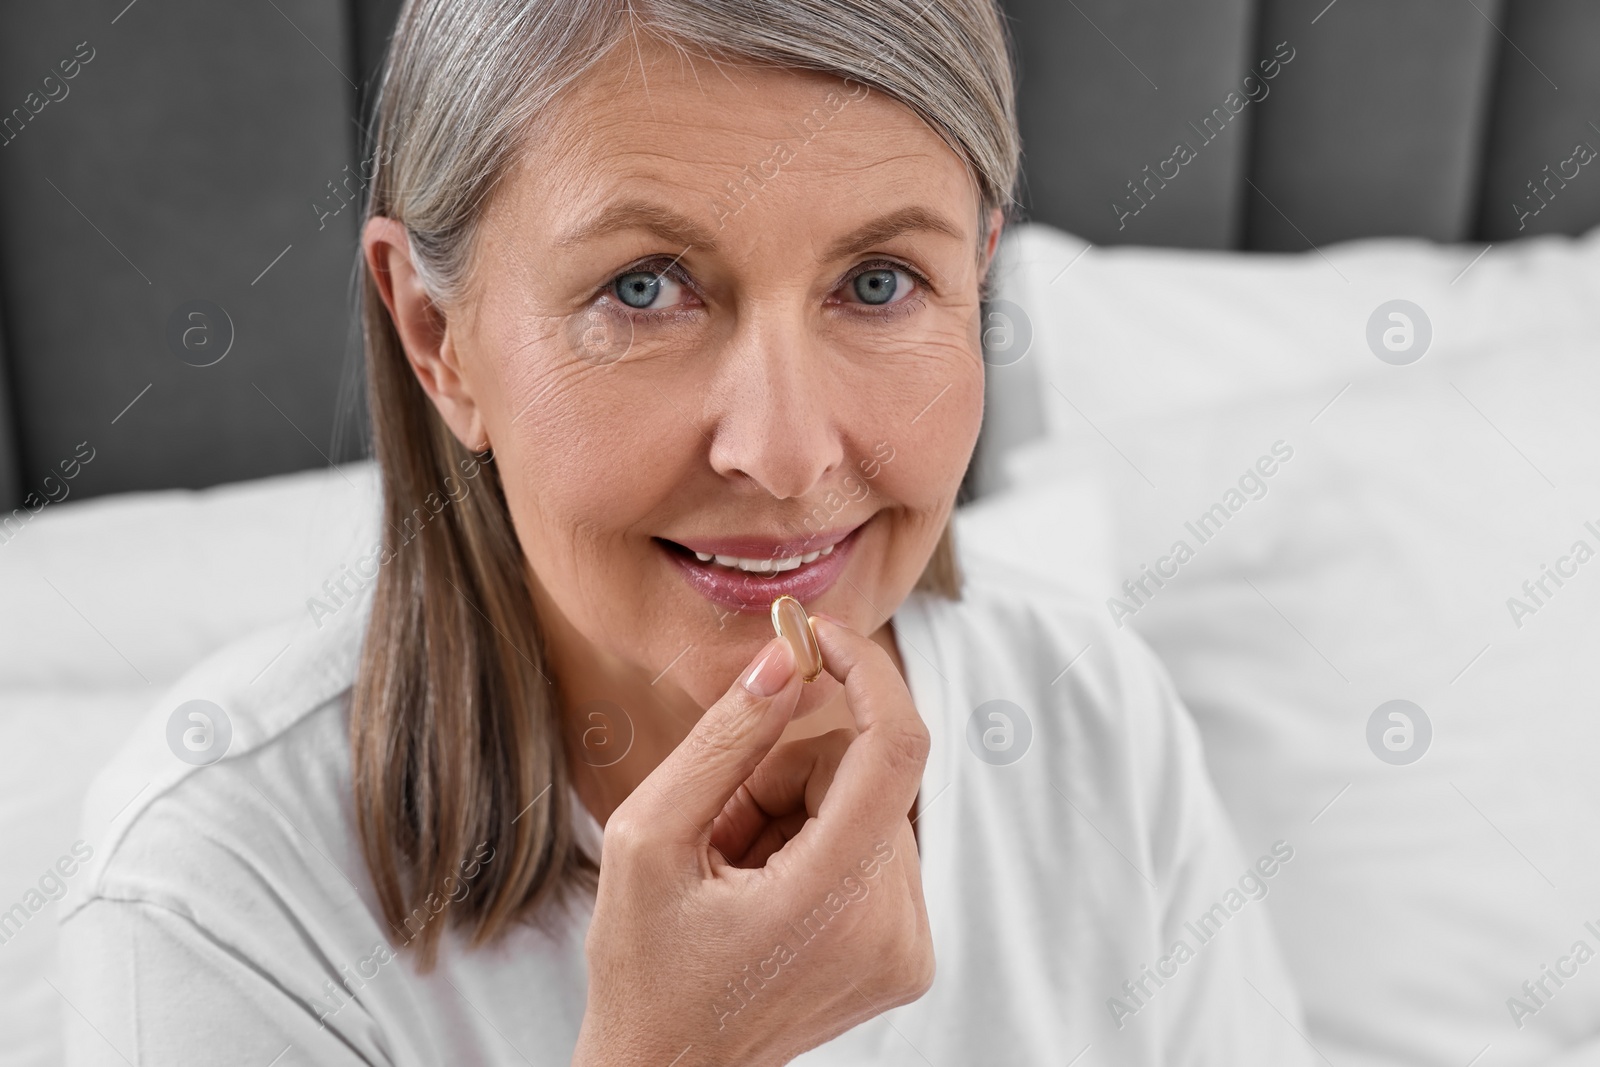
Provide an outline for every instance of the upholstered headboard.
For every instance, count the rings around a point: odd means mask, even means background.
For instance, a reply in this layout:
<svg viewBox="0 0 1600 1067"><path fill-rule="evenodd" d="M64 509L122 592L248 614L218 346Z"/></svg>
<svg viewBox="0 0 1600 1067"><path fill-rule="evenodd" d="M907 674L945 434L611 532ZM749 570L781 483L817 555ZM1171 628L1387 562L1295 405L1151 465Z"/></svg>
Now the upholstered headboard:
<svg viewBox="0 0 1600 1067"><path fill-rule="evenodd" d="M1370 235L1408 235L1443 241L1502 241L1537 233L1576 233L1600 222L1600 179L1574 155L1576 145L1600 147L1600 6L1589 0L1198 0L1192 2L1013 0L1022 71L1022 113L1028 197L1033 216L1096 242L1285 251Z"/></svg>
<svg viewBox="0 0 1600 1067"><path fill-rule="evenodd" d="M364 450L352 291L363 140L358 119L399 0L284 0L222 4L201 0L80 0L9 11L0 50L0 516L24 502L165 487L195 487L341 461ZM1588 0L1004 0L1019 45L1027 214L1098 242L1282 251L1372 234L1499 242L1537 233L1576 233L1600 222L1600 168L1587 165L1600 143L1600 6Z"/></svg>

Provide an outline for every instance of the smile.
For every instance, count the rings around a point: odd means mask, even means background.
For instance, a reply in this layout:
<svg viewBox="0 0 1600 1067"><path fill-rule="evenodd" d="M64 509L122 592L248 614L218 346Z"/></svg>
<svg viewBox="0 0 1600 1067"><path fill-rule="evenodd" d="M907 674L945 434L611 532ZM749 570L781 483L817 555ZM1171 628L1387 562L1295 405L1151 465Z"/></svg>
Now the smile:
<svg viewBox="0 0 1600 1067"><path fill-rule="evenodd" d="M823 549L805 554L778 559L754 559L696 551L694 554L699 562L712 562L746 572L771 576L777 573L798 568L834 551L834 546L830 545Z"/></svg>
<svg viewBox="0 0 1600 1067"><path fill-rule="evenodd" d="M687 538L681 542L655 537L656 545L696 591L715 604L738 612L767 612L774 598L788 594L804 604L828 591L841 574L864 523L853 528L820 535L799 542L751 537L717 538Z"/></svg>

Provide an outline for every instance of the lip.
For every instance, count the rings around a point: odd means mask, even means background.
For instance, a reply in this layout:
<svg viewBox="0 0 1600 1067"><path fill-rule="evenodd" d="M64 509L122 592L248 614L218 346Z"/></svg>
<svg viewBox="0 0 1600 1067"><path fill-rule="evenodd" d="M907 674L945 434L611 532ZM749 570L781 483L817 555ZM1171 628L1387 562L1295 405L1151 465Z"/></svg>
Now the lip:
<svg viewBox="0 0 1600 1067"><path fill-rule="evenodd" d="M810 563L770 576L743 572L711 562L701 562L657 539L655 545L680 571L689 585L705 598L725 608L744 613L763 613L770 610L771 601L786 594L805 604L822 595L836 583L847 562L863 524L852 529L815 537L803 542L782 542L749 537L672 542L694 551L737 556L748 559L784 558L834 546L833 552Z"/></svg>

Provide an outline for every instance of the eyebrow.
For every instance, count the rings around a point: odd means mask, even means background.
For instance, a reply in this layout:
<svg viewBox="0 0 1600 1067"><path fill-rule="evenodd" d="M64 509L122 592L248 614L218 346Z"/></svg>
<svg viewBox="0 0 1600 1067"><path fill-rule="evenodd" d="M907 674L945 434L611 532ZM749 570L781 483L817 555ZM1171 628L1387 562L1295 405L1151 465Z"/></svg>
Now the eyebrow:
<svg viewBox="0 0 1600 1067"><path fill-rule="evenodd" d="M714 233L698 222L668 207L641 200L625 200L602 210L556 239L556 248L567 249L622 230L643 229L670 242L710 251L717 247ZM959 240L966 238L961 229L941 214L919 206L908 206L888 213L870 221L854 233L838 239L826 249L826 259L833 260L857 254L900 235L915 232L937 233Z"/></svg>
<svg viewBox="0 0 1600 1067"><path fill-rule="evenodd" d="M961 241L966 237L959 227L937 212L918 206L909 206L889 213L870 221L854 234L840 238L827 248L827 260L841 259L859 253L903 234L915 232L926 232L942 234Z"/></svg>
<svg viewBox="0 0 1600 1067"><path fill-rule="evenodd" d="M621 231L636 229L646 230L669 241L710 250L715 248L715 236L699 223L673 209L641 200L625 200L602 210L558 238L555 243L556 248L566 249Z"/></svg>

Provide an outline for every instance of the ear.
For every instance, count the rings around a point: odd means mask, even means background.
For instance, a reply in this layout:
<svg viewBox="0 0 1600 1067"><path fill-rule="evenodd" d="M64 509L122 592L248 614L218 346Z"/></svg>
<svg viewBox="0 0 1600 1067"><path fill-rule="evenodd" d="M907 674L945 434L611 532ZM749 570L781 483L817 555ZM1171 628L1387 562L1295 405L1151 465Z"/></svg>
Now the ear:
<svg viewBox="0 0 1600 1067"><path fill-rule="evenodd" d="M463 446L474 452L485 452L490 444L478 406L463 370L447 318L425 290L412 262L405 227L397 220L376 216L367 221L361 238L364 259L397 331L409 365L448 427Z"/></svg>

